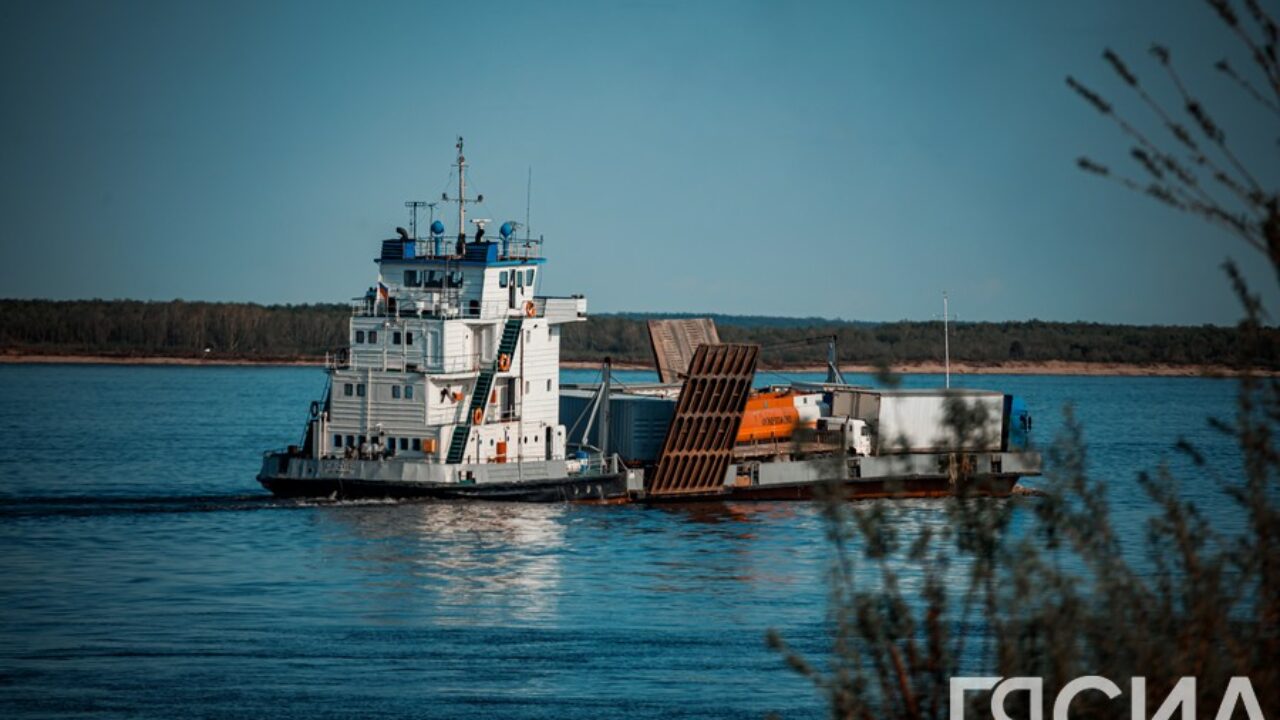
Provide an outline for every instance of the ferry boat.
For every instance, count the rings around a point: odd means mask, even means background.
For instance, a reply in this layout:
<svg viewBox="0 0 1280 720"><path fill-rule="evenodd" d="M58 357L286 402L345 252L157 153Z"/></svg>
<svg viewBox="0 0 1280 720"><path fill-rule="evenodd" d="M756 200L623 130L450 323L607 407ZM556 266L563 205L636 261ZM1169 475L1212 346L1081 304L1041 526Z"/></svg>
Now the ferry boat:
<svg viewBox="0 0 1280 720"><path fill-rule="evenodd" d="M587 301L583 296L549 297L538 294L545 262L542 238L519 237L519 223L503 222L495 239L485 233L489 220L474 218L468 235L467 206L484 198L468 198L462 138L457 142L458 195L441 199L458 204L456 241L447 240L443 223L433 219L427 239L398 227L399 237L381 242L376 285L352 303L348 347L325 361L329 381L323 399L312 403L301 444L265 453L258 482L279 496L474 499L549 502L673 502L812 498L824 487L836 487L849 497L926 497L969 493L997 496L1010 495L1021 478L1040 474L1040 455L1029 448L1030 417L1020 399L991 390L879 390L844 383L830 344L827 382L755 388L760 346L721 344L711 320L650 321L650 334L662 383L613 391L608 359L598 385L560 388L560 337L564 325L587 320Z"/></svg>
<svg viewBox="0 0 1280 720"><path fill-rule="evenodd" d="M467 207L484 197L468 198L462 138L457 146L458 196L441 198L457 205L457 241L447 241L442 221L431 222L429 239L399 229L399 237L381 242L376 285L353 303L349 326L349 348L326 360L329 383L323 399L312 403L301 445L266 453L258 481L279 496L480 498L525 501L602 500L625 497L628 469L602 454L566 453L566 429L559 421L559 349L562 326L587 319L587 301L583 296L553 297L538 295L544 264L541 238L517 237L518 223L502 222L496 239L486 233L489 220L476 218L468 235Z"/></svg>

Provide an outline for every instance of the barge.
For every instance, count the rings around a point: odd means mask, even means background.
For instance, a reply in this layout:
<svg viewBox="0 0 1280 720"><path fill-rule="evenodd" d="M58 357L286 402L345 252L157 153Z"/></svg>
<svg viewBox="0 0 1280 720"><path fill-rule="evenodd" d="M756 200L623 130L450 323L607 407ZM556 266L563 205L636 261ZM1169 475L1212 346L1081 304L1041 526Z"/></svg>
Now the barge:
<svg viewBox="0 0 1280 720"><path fill-rule="evenodd" d="M651 326L659 368L667 383L615 392L607 360L598 386L560 387L560 337L564 325L587 320L587 301L583 296L552 297L539 294L545 262L542 240L514 221L500 223L497 239L486 233L490 220L467 217L467 207L484 199L468 197L462 138L457 142L457 196L441 198L457 205L456 240L447 239L443 221L432 218L427 237L397 227L398 237L381 242L376 283L352 302L347 346L326 359L327 388L312 405L299 444L265 453L257 480L273 494L290 497L394 498L607 503L811 498L822 488L835 488L851 497L936 496L964 493L1007 495L1021 477L1040 474L1040 455L1027 449L1029 418L1014 397L977 391L888 391L847 385L839 375L833 346L827 383L755 388L759 346L722 344L712 328L687 322Z"/></svg>

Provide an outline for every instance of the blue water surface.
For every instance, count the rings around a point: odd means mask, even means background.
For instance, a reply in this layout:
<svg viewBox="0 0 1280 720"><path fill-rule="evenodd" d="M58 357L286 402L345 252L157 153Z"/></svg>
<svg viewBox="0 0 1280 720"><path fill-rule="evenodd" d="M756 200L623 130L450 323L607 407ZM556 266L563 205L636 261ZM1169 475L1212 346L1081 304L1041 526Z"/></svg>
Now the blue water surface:
<svg viewBox="0 0 1280 720"><path fill-rule="evenodd" d="M545 718L818 716L822 700L763 643L766 629L776 628L801 651L819 658L829 645L824 632L826 546L817 512L805 503L756 503L677 508L441 503L342 503L274 501L254 481L262 450L298 441L308 404L324 389L325 375L316 368L259 368L0 365L0 715L7 717L484 717ZM1218 490L1217 482L1172 452L1174 440L1186 436L1227 476L1239 463L1232 444L1207 426L1206 415L1232 416L1235 382L1194 378L986 376L952 378L955 386L997 388L1026 398L1042 445L1062 427L1062 406L1072 404L1085 427L1091 472L1110 481L1110 499L1125 546L1142 547L1148 510L1135 475L1168 459L1187 492L1222 530L1240 527L1240 513ZM945 521L935 500L903 503L902 522L937 525ZM906 386L938 386L940 376L905 376ZM565 381L590 381L593 371L565 371ZM623 383L653 379L649 373L622 372Z"/></svg>

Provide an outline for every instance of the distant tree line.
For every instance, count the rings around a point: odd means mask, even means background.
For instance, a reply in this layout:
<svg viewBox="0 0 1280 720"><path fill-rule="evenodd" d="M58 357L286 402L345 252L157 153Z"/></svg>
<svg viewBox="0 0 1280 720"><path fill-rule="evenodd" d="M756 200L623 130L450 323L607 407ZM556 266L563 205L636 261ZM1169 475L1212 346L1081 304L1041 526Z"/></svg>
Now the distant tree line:
<svg viewBox="0 0 1280 720"><path fill-rule="evenodd" d="M0 300L0 350L11 353L85 354L120 356L205 356L264 359L315 357L346 345L349 308L340 304L286 305L266 306L242 303L107 301ZM950 341L952 361L983 363L1058 361L1173 365L1234 364L1241 353L1239 334L1232 328L1209 326L1139 326L1031 321L1021 322L952 324ZM867 323L816 319L771 319L755 317L715 316L723 341L763 345L762 361L771 365L823 363L827 354L825 343L803 344L804 339L835 334L842 363L879 364L942 360L943 330L940 322ZM563 359L589 361L609 356L621 362L649 363L653 360L644 315L599 315L584 323L565 325L562 343ZM1275 350L1280 350L1280 331L1268 327L1263 338ZM1280 351L1261 356L1280 357Z"/></svg>
<svg viewBox="0 0 1280 720"><path fill-rule="evenodd" d="M207 351L220 357L266 359L316 356L345 344L347 337L346 321L350 312L346 306L334 304L264 306L255 304L172 301L148 302L121 300L46 301L42 300L0 300L0 348L6 351L123 356L202 356Z"/></svg>
<svg viewBox="0 0 1280 720"><path fill-rule="evenodd" d="M1213 326L1141 326L1033 321L1020 322L982 323L952 323L950 330L950 354L953 361L981 363L1064 361L1107 363L1193 365L1236 364L1242 351L1239 333L1233 328ZM801 344L806 338L835 334L841 362L863 364L886 364L943 360L943 323L903 321L877 324L840 322L806 325L739 325L722 316L716 324L723 342L755 343L762 346L762 362L770 364L816 364L825 362L827 349L824 343ZM648 362L652 358L645 322L620 316L595 316L587 323L565 327L562 355L567 359L589 360L609 355L618 360ZM1280 351L1280 330L1266 329L1265 341Z"/></svg>
<svg viewBox="0 0 1280 720"><path fill-rule="evenodd" d="M638 320L667 319L711 318L717 325L732 325L746 327L766 326L771 327L836 326L847 325L869 327L880 324L875 322L825 318L815 316L803 317L787 317L748 315L735 315L711 313L665 313L643 312L621 312L617 313L603 313L596 316L619 317Z"/></svg>

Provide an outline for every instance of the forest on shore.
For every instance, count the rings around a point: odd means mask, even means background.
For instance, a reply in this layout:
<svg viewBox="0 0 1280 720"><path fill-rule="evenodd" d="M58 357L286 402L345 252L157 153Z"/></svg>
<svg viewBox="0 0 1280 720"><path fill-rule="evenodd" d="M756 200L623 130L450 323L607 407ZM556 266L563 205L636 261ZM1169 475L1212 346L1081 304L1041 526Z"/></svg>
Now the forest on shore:
<svg viewBox="0 0 1280 720"><path fill-rule="evenodd" d="M85 355L115 357L209 357L250 360L313 359L345 346L349 307L339 304L275 305L173 301L87 300L61 301L0 299L0 352L11 355ZM979 364L1058 361L1144 365L1235 365L1242 354L1242 335L1236 328L1213 326L1140 326L1033 321L952 323L950 335L951 360ZM857 322L811 318L801 319L714 315L722 341L760 344L764 363L775 366L824 363L826 356L825 342L804 343L806 339L826 335L837 335L841 363L888 365L942 360L943 332L940 321ZM645 321L660 314L597 314L584 323L566 325L562 338L563 361L596 361L610 355L617 362L650 364L653 360ZM1270 327L1262 331L1266 352L1250 351L1250 357L1280 358L1280 330Z"/></svg>

